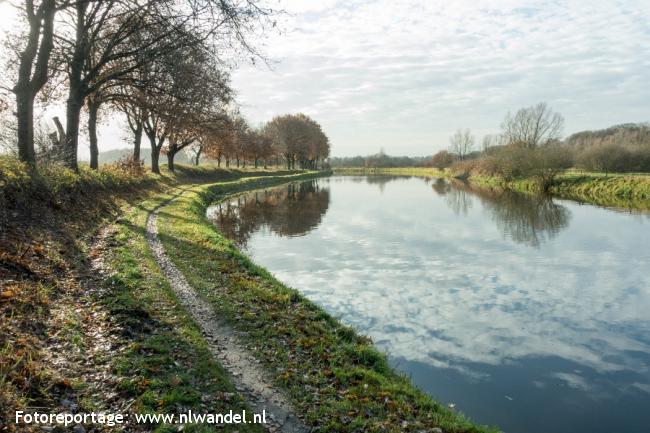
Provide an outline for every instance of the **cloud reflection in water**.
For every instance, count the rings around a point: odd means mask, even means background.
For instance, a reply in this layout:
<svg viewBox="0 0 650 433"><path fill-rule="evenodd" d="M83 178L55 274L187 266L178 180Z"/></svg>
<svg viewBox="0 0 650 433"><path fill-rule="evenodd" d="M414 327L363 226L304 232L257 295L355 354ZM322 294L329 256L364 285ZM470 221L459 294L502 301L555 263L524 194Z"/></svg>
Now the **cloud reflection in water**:
<svg viewBox="0 0 650 433"><path fill-rule="evenodd" d="M255 206L251 223L239 222L236 234L247 242L247 249L257 262L271 270L279 279L295 287L347 323L367 334L395 360L457 371L469 382L491 382L497 369L521 370L530 392L554 393L560 384L565 391L616 398L622 394L650 395L650 276L646 265L650 263L648 219L575 203L487 189L477 189L461 183L385 177L333 178L311 183L300 199L287 192L268 193L269 201ZM300 206L305 206L299 215L287 211ZM559 358L565 363L540 362ZM300 233L300 239L283 237Z"/></svg>

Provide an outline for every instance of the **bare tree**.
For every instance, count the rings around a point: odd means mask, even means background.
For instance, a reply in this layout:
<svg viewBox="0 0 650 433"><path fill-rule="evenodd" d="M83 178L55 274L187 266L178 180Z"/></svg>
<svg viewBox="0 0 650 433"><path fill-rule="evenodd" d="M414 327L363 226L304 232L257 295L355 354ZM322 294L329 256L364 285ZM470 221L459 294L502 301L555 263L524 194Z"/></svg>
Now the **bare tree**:
<svg viewBox="0 0 650 433"><path fill-rule="evenodd" d="M508 113L502 124L502 134L506 144L516 145L528 148L534 148L548 144L560 139L564 125L564 119L562 115L550 109L546 103L539 103L538 105L520 109L513 115Z"/></svg>
<svg viewBox="0 0 650 433"><path fill-rule="evenodd" d="M49 75L50 58L54 45L54 21L57 10L57 4L55 0L43 0L39 3L32 0L25 0L20 7L24 13L28 26L28 32L25 45L19 50L17 78L12 90L16 97L17 137L18 152L20 159L34 166L36 161L34 143L34 101L37 94L47 82ZM62 2L58 7L63 7L66 2Z"/></svg>
<svg viewBox="0 0 650 433"><path fill-rule="evenodd" d="M132 102L136 104L142 104L145 114L143 129L151 144L152 172L159 173L158 161L161 150L167 155L169 170L174 171L174 157L179 152L193 144L203 135L207 133L208 126L223 122L226 117L226 108L231 101L232 96L228 74L220 70L217 62L201 44L185 47L182 51L161 57L153 64L151 73L155 75L156 89L147 88L142 97Z"/></svg>
<svg viewBox="0 0 650 433"><path fill-rule="evenodd" d="M223 51L224 45L230 48L241 49L254 56L259 55L246 41L246 35L257 22L262 21L272 12L262 7L254 0L239 2L231 0L205 0L179 3L171 0L112 0L100 1L83 0L75 2L67 16L67 32L63 32L57 39L60 43L68 77L68 96L66 106L66 142L67 152L66 165L72 168L77 167L77 151L81 108L88 97L110 82L122 79L133 71L155 61L158 57L181 51L189 46L206 44L215 58L217 50Z"/></svg>
<svg viewBox="0 0 650 433"><path fill-rule="evenodd" d="M495 134L486 134L482 139L482 151L487 153L491 151L491 149L501 145L503 140L501 135Z"/></svg>
<svg viewBox="0 0 650 433"><path fill-rule="evenodd" d="M113 107L124 114L126 118L128 128L133 135L133 151L132 158L136 161L141 160L141 146L144 129L144 124L147 113L143 103L140 102L143 97L136 89L130 87L119 91L119 97L113 98Z"/></svg>
<svg viewBox="0 0 650 433"><path fill-rule="evenodd" d="M75 2L64 22L67 26L57 37L60 47L60 54L67 73L68 83L68 95L66 103L66 166L76 169L81 110L87 98L94 94L99 93L111 82L119 79L141 66L151 61L164 50L169 49L169 40L172 32L177 30L174 20L158 12L162 10L165 2L160 2L161 8L157 7L153 1L139 2L132 0L111 0L100 2L86 0ZM91 115L97 110L102 98L95 98L88 106ZM134 40L139 41L137 45L133 44Z"/></svg>
<svg viewBox="0 0 650 433"><path fill-rule="evenodd" d="M200 136L195 142L186 149L186 153L192 162L197 166L200 164L200 160L203 153L204 147L204 136Z"/></svg>
<svg viewBox="0 0 650 433"><path fill-rule="evenodd" d="M466 128L467 129L458 129L450 139L450 149L453 154L457 155L458 159L463 160L473 151L475 143L475 137L472 135L470 130Z"/></svg>

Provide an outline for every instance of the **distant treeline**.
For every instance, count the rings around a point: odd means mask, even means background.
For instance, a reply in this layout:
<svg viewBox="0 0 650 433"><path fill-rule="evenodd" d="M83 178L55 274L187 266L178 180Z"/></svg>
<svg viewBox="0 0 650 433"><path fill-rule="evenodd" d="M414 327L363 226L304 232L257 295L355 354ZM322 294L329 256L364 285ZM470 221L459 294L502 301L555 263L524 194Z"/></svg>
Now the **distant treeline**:
<svg viewBox="0 0 650 433"><path fill-rule="evenodd" d="M331 168L343 168L358 167L379 168L404 167L413 167L426 166L431 160L431 156L416 157L400 156L392 156L385 154L383 150L376 154L367 156L341 157L331 157L330 162Z"/></svg>
<svg viewBox="0 0 650 433"><path fill-rule="evenodd" d="M575 133L562 140L552 135L545 136L540 133L512 132L508 134L487 135L482 138L480 148L477 148L475 138L469 130L460 130L452 137L449 149L440 151L434 155L417 157L387 155L383 150L375 154L366 156L338 157L330 157L331 168L383 168L406 167L429 167L444 168L453 167L462 169L490 156L492 163L499 154L503 156L515 147L527 149L544 148L564 151L564 164L591 171L612 172L650 172L650 123L626 123L598 130L589 130ZM535 118L535 106L524 110ZM519 166L523 169L526 164L520 161ZM549 110L544 105L544 112ZM531 159L530 151L527 160ZM523 115L519 120L523 122Z"/></svg>
<svg viewBox="0 0 650 433"><path fill-rule="evenodd" d="M564 142L569 145L579 147L583 147L600 144L619 144L623 145L636 144L650 146L650 123L625 123L607 128L593 131L589 130L575 133L566 138Z"/></svg>

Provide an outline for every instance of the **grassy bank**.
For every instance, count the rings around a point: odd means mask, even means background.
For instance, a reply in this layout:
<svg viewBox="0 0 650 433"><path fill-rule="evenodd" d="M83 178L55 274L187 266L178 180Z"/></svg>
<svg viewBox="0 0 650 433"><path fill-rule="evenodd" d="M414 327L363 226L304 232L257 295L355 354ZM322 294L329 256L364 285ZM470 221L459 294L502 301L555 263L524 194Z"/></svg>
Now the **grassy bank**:
<svg viewBox="0 0 650 433"><path fill-rule="evenodd" d="M123 351L114 358L114 371L118 378L117 388L123 400L131 402L129 413L175 413L192 410L196 413L225 413L231 410L238 411L246 408L244 403L218 363L214 360L200 331L189 315L180 304L174 292L156 264L145 238L144 229L148 213L157 205L172 197L168 194L160 194L141 203L119 220L108 240L107 267L114 272L111 278L105 283L106 293L100 300L120 326L127 343ZM184 431L195 432L237 431L246 432L258 432L265 431L258 424L216 426L187 426ZM175 427L160 425L155 432L177 431Z"/></svg>
<svg viewBox="0 0 650 433"><path fill-rule="evenodd" d="M123 250L112 264L117 279L107 288L111 302L93 292L106 283L90 266L93 255L87 248L100 227L145 200L172 190L185 183L208 182L252 176L277 175L279 172L226 170L213 167L178 167L175 173L137 176L108 165L95 172L82 167L78 173L58 167L41 168L38 174L30 174L26 166L12 159L2 157L0 164L0 431L14 431L13 410L33 407L64 411L100 408L122 403L150 409L157 405L187 404L166 394L164 390L181 389L187 377L206 378L203 382L229 389L217 376L207 379L204 370L217 371L208 366L201 344L178 313L167 317L163 311L173 311L171 300L152 304L151 299L164 299L154 273L138 280L144 288L132 286L134 275L146 275L130 261L128 254L135 255L138 247L130 244L134 251ZM162 341L166 341L199 359L196 369L191 369L181 360L156 351L163 348ZM102 345L129 348L123 358L106 350ZM138 263L151 270L144 254L137 254ZM146 362L133 357L133 353L153 354ZM126 240L123 236L114 241L116 250ZM134 371L141 381L130 383ZM20 426L21 431L30 431L30 427ZM160 312L150 310L162 305Z"/></svg>
<svg viewBox="0 0 650 433"><path fill-rule="evenodd" d="M568 170L554 180L548 192L556 197L604 206L627 209L650 210L650 174L645 173L623 174L612 174L583 172ZM448 170L441 170L433 168L412 167L410 168L343 168L334 170L335 174L354 175L402 175L428 177L447 178L453 177L453 173ZM533 178L518 179L507 182L498 177L472 176L467 180L477 185L496 186L526 193L539 193L538 183Z"/></svg>
<svg viewBox="0 0 650 433"><path fill-rule="evenodd" d="M213 165L195 166L177 165L175 172L170 172L164 167L161 174L145 173L137 173L117 165L102 165L99 170L91 170L85 165L80 165L78 173L56 165L40 167L37 172L32 173L26 164L8 156L0 156L0 213L0 224L4 226L16 221L18 217L25 219L35 218L41 214L63 209L69 211L76 206L83 205L93 212L105 202L120 201L136 192L136 196L144 192L158 191L180 184L197 183L220 179L234 178L250 174L264 175L282 173L277 171L232 169L219 168Z"/></svg>
<svg viewBox="0 0 650 433"><path fill-rule="evenodd" d="M438 426L448 432L486 432L495 430L474 425L461 415L445 408L413 387L409 380L391 369L384 355L378 352L367 338L357 334L292 289L279 282L266 271L253 263L220 234L205 217L205 209L209 204L239 192L264 187L299 178L282 177L263 179L248 179L193 188L161 211L158 221L160 237L168 254L187 279L242 336L247 345L273 374L277 384L287 389L294 405L305 416L308 423L318 426L318 431L329 432L384 431L391 432L428 431Z"/></svg>
<svg viewBox="0 0 650 433"><path fill-rule="evenodd" d="M650 210L650 175L611 175L605 176L601 174L568 174L561 177L551 188L551 193L561 197L606 206L611 206L623 208Z"/></svg>
<svg viewBox="0 0 650 433"><path fill-rule="evenodd" d="M624 209L650 210L650 175L643 174L627 175L622 174L608 175L597 173L588 173L568 172L558 176L553 182L548 191L551 195L561 198L575 200L581 202ZM516 191L528 193L539 193L538 185L534 179L521 179L505 182L501 179L492 177L474 176L469 178L470 182L481 185L505 187Z"/></svg>

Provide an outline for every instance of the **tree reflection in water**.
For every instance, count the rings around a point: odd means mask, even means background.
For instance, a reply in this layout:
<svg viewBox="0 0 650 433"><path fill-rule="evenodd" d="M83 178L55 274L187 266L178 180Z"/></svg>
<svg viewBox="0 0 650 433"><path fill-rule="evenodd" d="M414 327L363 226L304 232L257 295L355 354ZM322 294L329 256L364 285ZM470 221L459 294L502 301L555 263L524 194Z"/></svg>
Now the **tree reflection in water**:
<svg viewBox="0 0 650 433"><path fill-rule="evenodd" d="M245 247L248 240L255 231L264 227L281 236L301 236L318 226L328 209L330 201L330 192L327 184L313 180L243 195L211 207L208 214L226 237L232 240L240 247ZM571 215L566 207L556 203L549 196L534 196L496 188L479 187L462 181L439 179L424 179L457 215L467 215L476 197L489 213L501 232L516 242L536 247L553 237L569 224ZM348 178L353 181L376 185L383 191L387 183L400 180L409 180L409 176L352 176Z"/></svg>
<svg viewBox="0 0 650 433"><path fill-rule="evenodd" d="M465 182L439 179L432 186L433 190L438 194L443 197L454 213L466 215L472 205L473 197L477 197L483 206L490 214L501 232L516 242L537 247L547 240L552 238L568 225L571 217L569 210L565 207L556 203L548 196L534 196L523 194L508 190L478 187Z"/></svg>
<svg viewBox="0 0 650 433"><path fill-rule="evenodd" d="M354 183L364 183L378 186L381 193L383 193L385 189L386 184L395 181L404 181L409 180L413 178L413 176L397 175L387 175L383 174L371 175L366 174L362 175L356 175L344 176L349 179ZM430 180L427 178L421 178L423 179Z"/></svg>
<svg viewBox="0 0 650 433"><path fill-rule="evenodd" d="M319 225L329 206L330 198L329 189L315 180L286 185L282 187L259 191L237 197L231 200L211 206L207 214L225 236L241 247L245 248L248 241L253 233L262 228L267 228L280 236L300 236L307 233Z"/></svg>

